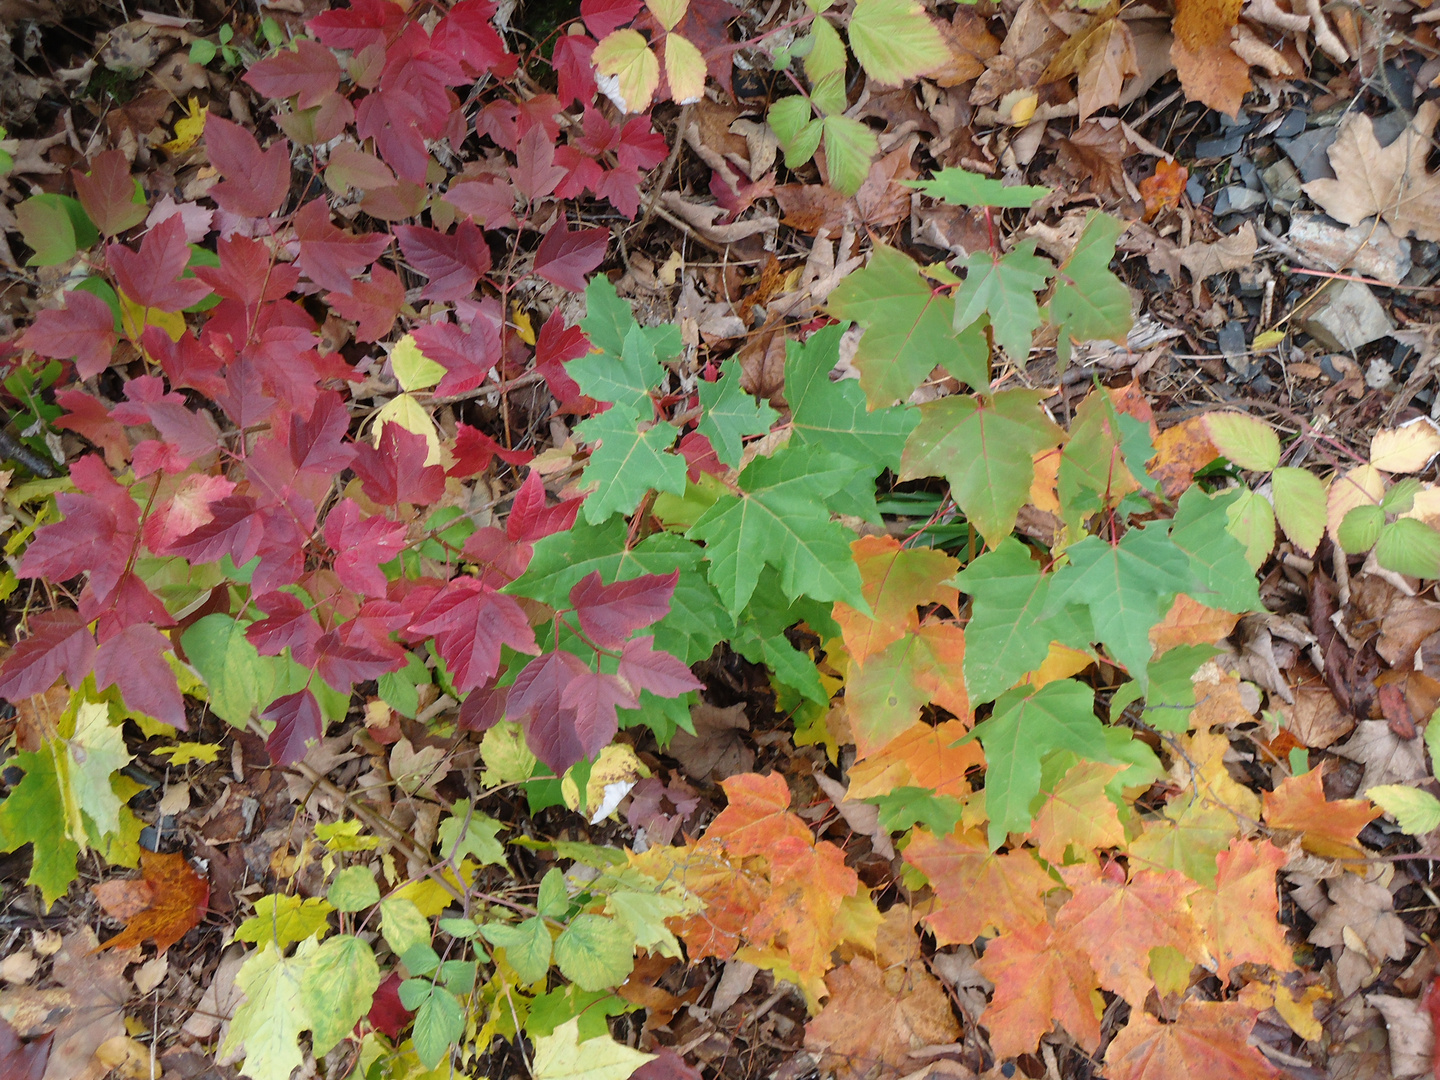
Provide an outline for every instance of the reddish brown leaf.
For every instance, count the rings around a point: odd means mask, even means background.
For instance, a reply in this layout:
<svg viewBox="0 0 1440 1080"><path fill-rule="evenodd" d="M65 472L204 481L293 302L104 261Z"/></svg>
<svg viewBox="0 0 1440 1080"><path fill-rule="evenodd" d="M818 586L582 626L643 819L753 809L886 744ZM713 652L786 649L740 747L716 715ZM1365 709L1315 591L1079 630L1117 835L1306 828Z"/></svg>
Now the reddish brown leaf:
<svg viewBox="0 0 1440 1080"><path fill-rule="evenodd" d="M99 948L132 948L147 940L153 941L158 951L163 953L200 922L208 908L209 882L193 870L182 853L164 854L141 851L142 882L151 890L153 898L150 904L130 917L125 930L101 944Z"/></svg>
<svg viewBox="0 0 1440 1080"><path fill-rule="evenodd" d="M1174 1080L1180 1076L1196 1080L1268 1080L1280 1074L1247 1040L1256 1018L1254 1010L1238 1002L1183 1001L1177 1021L1168 1025L1137 1009L1132 1012L1130 1022L1116 1037L1105 1053L1105 1074L1108 1080Z"/></svg>
<svg viewBox="0 0 1440 1080"><path fill-rule="evenodd" d="M120 150L106 150L93 160L88 174L74 168L71 173L79 200L92 221L103 235L114 236L144 221L149 210L143 198L136 200L137 186L131 174L129 161Z"/></svg>

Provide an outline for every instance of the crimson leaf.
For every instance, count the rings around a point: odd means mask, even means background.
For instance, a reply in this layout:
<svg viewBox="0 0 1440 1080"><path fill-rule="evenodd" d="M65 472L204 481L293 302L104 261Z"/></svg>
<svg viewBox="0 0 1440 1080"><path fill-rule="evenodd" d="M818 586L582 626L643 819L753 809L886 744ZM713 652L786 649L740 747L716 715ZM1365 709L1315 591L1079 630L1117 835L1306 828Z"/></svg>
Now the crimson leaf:
<svg viewBox="0 0 1440 1080"><path fill-rule="evenodd" d="M580 12L587 29L598 39L603 38L616 29L630 22L642 9L642 0L581 0Z"/></svg>
<svg viewBox="0 0 1440 1080"><path fill-rule="evenodd" d="M455 464L447 470L447 476L458 477L473 476L486 469L495 457L513 465L525 464L533 458L533 452L526 450L509 450L479 430L462 423L458 424L454 448Z"/></svg>
<svg viewBox="0 0 1440 1080"><path fill-rule="evenodd" d="M97 689L103 689L111 685L117 686L127 707L155 718L180 730L187 730L184 704L174 671L163 656L171 647L170 641L151 624L137 624L130 626L100 645L94 659L94 671Z"/></svg>
<svg viewBox="0 0 1440 1080"><path fill-rule="evenodd" d="M666 575L652 574L604 585L599 571L590 572L570 589L569 599L584 632L596 646L606 650L619 650L630 634L663 618L669 612L672 596L680 573L676 570Z"/></svg>
<svg viewBox="0 0 1440 1080"><path fill-rule="evenodd" d="M445 473L439 465L425 465L428 449L424 437L400 428L397 423L384 424L378 448L364 442L355 444L355 456L352 467L361 480L364 493L375 502L385 505L396 505L401 502L424 504L436 502L444 493Z"/></svg>
<svg viewBox="0 0 1440 1080"><path fill-rule="evenodd" d="M343 318L358 322L355 338L360 343L378 341L388 335L405 301L405 287L394 272L378 264L372 267L369 281L355 280L350 283L349 295L339 292L330 293L326 299L331 308Z"/></svg>
<svg viewBox="0 0 1440 1080"><path fill-rule="evenodd" d="M92 668L96 649L94 638L85 619L69 608L39 614L29 621L29 635L11 649L0 669L0 697L14 703L49 689L62 673L70 686L79 686Z"/></svg>
<svg viewBox="0 0 1440 1080"><path fill-rule="evenodd" d="M322 632L306 604L292 593L273 591L256 596L254 603L259 609L267 614L267 618L253 623L246 629L246 637L262 656L279 656L286 647L298 658L302 656L312 657Z"/></svg>
<svg viewBox="0 0 1440 1080"><path fill-rule="evenodd" d="M109 596L123 575L139 531L139 509L126 488L116 483L100 457L90 454L80 458L71 466L71 478L81 493L58 492L55 502L65 520L40 528L25 551L16 574L22 577L42 577L58 583L88 570L90 577L87 591L93 591L98 602Z"/></svg>
<svg viewBox="0 0 1440 1080"><path fill-rule="evenodd" d="M79 377L87 380L108 368L116 341L113 313L104 300L87 291L77 289L67 293L64 310L47 309L39 313L34 322L20 338L20 345L43 356L63 360L74 359Z"/></svg>
<svg viewBox="0 0 1440 1080"><path fill-rule="evenodd" d="M345 499L331 511L326 520L324 530L325 539L336 553L334 569L342 584L356 592L366 595L384 596L388 581L378 566L396 557L404 545L407 526L402 522L392 521L380 515L362 517L362 511L353 500Z"/></svg>
<svg viewBox="0 0 1440 1080"><path fill-rule="evenodd" d="M142 307L166 311L178 311L198 302L210 293L210 286L197 279L178 280L189 262L190 252L182 219L176 214L145 233L138 253L116 242L106 246L106 257L120 292Z"/></svg>
<svg viewBox="0 0 1440 1080"><path fill-rule="evenodd" d="M470 691L488 682L498 670L501 644L506 644L517 651L533 655L539 652L533 633L523 610L515 600L470 577L451 580L429 603L407 629L414 634L434 635L436 649L444 660L454 685L461 692Z"/></svg>
<svg viewBox="0 0 1440 1080"><path fill-rule="evenodd" d="M300 246L296 262L307 277L321 287L342 294L349 294L359 273L372 263L389 244L389 237L379 233L354 234L340 230L331 223L328 202L322 196L305 204L294 216L295 234Z"/></svg>
<svg viewBox="0 0 1440 1080"><path fill-rule="evenodd" d="M602 228L584 228L571 231L565 218L561 215L547 232L536 251L534 269L537 275L554 284L573 292L583 292L586 285L586 276L604 261L610 231Z"/></svg>
<svg viewBox="0 0 1440 1080"><path fill-rule="evenodd" d="M471 295L478 279L491 268L491 254L482 232L473 222L466 221L458 224L454 233L446 234L434 229L416 226L395 226L394 231L405 257L414 269L430 279L422 294L423 298L444 301L454 300Z"/></svg>
<svg viewBox="0 0 1440 1080"><path fill-rule="evenodd" d="M555 164L555 146L539 125L530 128L519 141L516 151L516 165L509 169L509 174L516 188L532 202L551 194L566 177L568 170Z"/></svg>
<svg viewBox="0 0 1440 1080"><path fill-rule="evenodd" d="M290 145L283 137L262 153L256 138L247 128L209 113L205 123L205 144L212 164L225 179L209 189L209 194L221 208L241 216L264 218L280 210L290 187Z"/></svg>
<svg viewBox="0 0 1440 1080"><path fill-rule="evenodd" d="M136 182L131 175L129 161L120 150L108 150L98 155L91 163L91 170L87 175L78 169L71 170L77 195L88 216L103 235L113 236L144 221L149 210L143 199L136 201Z"/></svg>
<svg viewBox="0 0 1440 1080"><path fill-rule="evenodd" d="M597 45L596 41L586 34L562 34L557 37L552 54L551 63L558 76L558 98L567 107L577 100L583 103L593 100L596 90L593 67L591 57Z"/></svg>
<svg viewBox="0 0 1440 1080"><path fill-rule="evenodd" d="M515 70L516 58L506 50L503 41L491 22L497 7L486 0L460 0L436 26L432 36L434 46L462 63L474 76L488 71L498 79L508 78Z"/></svg>
<svg viewBox="0 0 1440 1080"><path fill-rule="evenodd" d="M236 566L244 566L258 551L264 530L256 513L256 504L254 498L232 494L209 505L211 520L176 540L167 552L195 563L214 563L228 553Z"/></svg>
<svg viewBox="0 0 1440 1080"><path fill-rule="evenodd" d="M577 498L566 500L553 507L547 507L545 489L540 474L532 469L515 494L510 513L506 521L506 536L513 541L532 542L554 533L568 530L573 524L583 499Z"/></svg>
<svg viewBox="0 0 1440 1080"><path fill-rule="evenodd" d="M261 719L273 721L275 725L266 740L266 746L273 763L280 767L293 765L304 757L308 743L322 738L324 726L318 703L311 691L307 688L283 696L272 702L261 715Z"/></svg>
<svg viewBox="0 0 1440 1080"><path fill-rule="evenodd" d="M507 715L524 726L527 744L533 753L557 775L563 775L567 769L585 756L585 750L576 731L575 711L562 703L562 696L569 683L578 676L589 673L590 668L578 657L562 649L547 653L521 670L510 688L507 704Z"/></svg>
<svg viewBox="0 0 1440 1080"><path fill-rule="evenodd" d="M439 395L463 394L478 386L500 358L500 341L498 331L488 319L481 317L474 320L468 332L458 325L448 322L426 324L413 330L414 339L423 354L446 369L446 373L434 391Z"/></svg>
<svg viewBox="0 0 1440 1080"><path fill-rule="evenodd" d="M598 403L581 393L578 383L565 372L564 363L587 355L590 350L590 342L584 331L578 326L566 327L562 311L558 306L542 326L536 345L535 369L541 374L560 406L560 411L587 415L598 407Z"/></svg>
<svg viewBox="0 0 1440 1080"><path fill-rule="evenodd" d="M299 282L299 273L293 265L273 261L269 247L239 234L220 240L216 246L220 267L199 266L194 268L195 277L208 284L219 296L240 302L245 308L247 322L252 321L262 302L282 300Z"/></svg>
<svg viewBox="0 0 1440 1080"><path fill-rule="evenodd" d="M251 66L242 78L264 97L278 99L296 96L296 109L308 109L318 104L337 88L341 71L338 61L329 49L312 40L301 38L294 42L294 49L282 49L272 56Z"/></svg>

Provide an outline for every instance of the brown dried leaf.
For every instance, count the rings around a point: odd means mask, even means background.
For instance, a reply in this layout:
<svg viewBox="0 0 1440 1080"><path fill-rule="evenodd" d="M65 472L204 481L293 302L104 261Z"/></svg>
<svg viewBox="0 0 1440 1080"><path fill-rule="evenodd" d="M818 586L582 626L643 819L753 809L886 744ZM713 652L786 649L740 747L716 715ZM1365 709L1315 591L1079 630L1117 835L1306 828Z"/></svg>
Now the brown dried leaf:
<svg viewBox="0 0 1440 1080"><path fill-rule="evenodd" d="M723 709L701 701L690 709L695 735L678 730L670 746L670 753L678 760L692 779L702 781L711 778L718 780L749 771L755 762L754 752L747 744L743 734L750 729L743 702Z"/></svg>
<svg viewBox="0 0 1440 1080"><path fill-rule="evenodd" d="M1190 272L1193 279L1199 281L1214 274L1246 268L1252 264L1258 246L1254 226L1248 220L1234 233L1214 243L1193 243L1181 249L1178 254L1179 261Z"/></svg>
<svg viewBox="0 0 1440 1080"><path fill-rule="evenodd" d="M1386 720L1367 720L1359 723L1355 733L1346 743L1335 748L1335 753L1363 764L1366 769L1358 793L1362 795L1373 786L1400 783L1422 778L1428 774L1423 743L1419 738L1402 739L1397 737Z"/></svg>
<svg viewBox="0 0 1440 1080"><path fill-rule="evenodd" d="M1353 731L1356 719L1342 709L1327 687L1297 687L1294 691L1294 705L1279 705L1279 711L1285 718L1285 728L1303 745L1312 749L1325 749Z"/></svg>
<svg viewBox="0 0 1440 1080"><path fill-rule="evenodd" d="M1377 884L1365 882L1355 875L1346 873L1328 884L1328 895L1334 905L1321 915L1308 939L1311 943L1330 948L1344 945L1344 932L1347 928L1360 938L1372 959L1388 958L1398 960L1406 955L1405 925L1394 912L1393 897L1389 890Z"/></svg>
<svg viewBox="0 0 1440 1080"><path fill-rule="evenodd" d="M1375 137L1370 116L1355 112L1344 121L1328 154L1336 178L1314 180L1304 185L1305 192L1331 216L1350 226L1376 214L1387 221L1397 233L1413 232L1419 240L1440 240L1440 174L1427 173L1424 165L1431 146L1430 136L1440 116L1440 104L1428 100L1420 106L1411 124L1389 145L1382 148Z"/></svg>
<svg viewBox="0 0 1440 1080"><path fill-rule="evenodd" d="M948 64L927 76L943 87L955 86L976 78L985 71L985 62L999 52L1000 42L989 30L986 19L977 14L973 6L960 4L950 24L936 22L937 26L951 53L951 59Z"/></svg>
<svg viewBox="0 0 1440 1080"><path fill-rule="evenodd" d="M1237 25L1243 0L1176 0L1173 27L1174 39L1170 53L1187 98L1236 117L1244 95L1252 88L1248 64L1230 49L1232 29Z"/></svg>

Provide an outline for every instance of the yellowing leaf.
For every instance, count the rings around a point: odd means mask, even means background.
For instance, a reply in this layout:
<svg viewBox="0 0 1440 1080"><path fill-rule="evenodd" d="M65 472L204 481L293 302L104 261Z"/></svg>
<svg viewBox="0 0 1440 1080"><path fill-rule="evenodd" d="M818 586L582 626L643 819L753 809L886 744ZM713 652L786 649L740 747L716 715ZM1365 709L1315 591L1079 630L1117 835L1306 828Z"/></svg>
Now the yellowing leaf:
<svg viewBox="0 0 1440 1080"><path fill-rule="evenodd" d="M848 30L851 47L867 75L875 82L896 86L948 63L951 55L942 37L917 0L858 0L852 12Z"/></svg>
<svg viewBox="0 0 1440 1080"><path fill-rule="evenodd" d="M185 115L175 122L175 137L171 140L161 144L161 148L171 154L178 154L192 149L203 134L207 112L206 106L201 105L197 96L191 95L188 99Z"/></svg>
<svg viewBox="0 0 1440 1080"><path fill-rule="evenodd" d="M412 334L406 334L393 348L390 358L395 377L402 390L409 392L426 389L435 385L445 376L446 368L424 355Z"/></svg>
<svg viewBox="0 0 1440 1080"><path fill-rule="evenodd" d="M638 1051L616 1041L607 1034L585 1041L582 1045L579 1039L579 1017L573 1017L555 1028L551 1035L536 1038L532 1074L535 1080L626 1080L643 1064L654 1059L655 1055Z"/></svg>
<svg viewBox="0 0 1440 1080"><path fill-rule="evenodd" d="M428 450L425 465L440 464L441 456L439 434L429 414L410 393L402 393L387 403L376 413L373 434L373 442L378 448L385 423L395 423L402 428L425 438Z"/></svg>
<svg viewBox="0 0 1440 1080"><path fill-rule="evenodd" d="M1365 792L1366 796L1396 819L1402 832L1408 835L1420 835L1431 831L1440 826L1440 800L1428 792L1402 784L1372 786Z"/></svg>
<svg viewBox="0 0 1440 1080"><path fill-rule="evenodd" d="M82 811L93 823L99 835L103 836L118 830L121 802L112 789L110 779L111 773L128 765L131 759L120 727L110 722L108 705L83 701L75 714L73 734L53 744L62 800L65 811L67 835L79 845L82 851L87 848L87 832L81 816Z"/></svg>
<svg viewBox="0 0 1440 1080"><path fill-rule="evenodd" d="M1373 467L1392 473L1409 473L1423 470L1440 451L1440 429L1426 417L1420 417L1396 429L1380 430L1371 439L1370 463Z"/></svg>
<svg viewBox="0 0 1440 1080"><path fill-rule="evenodd" d="M591 57L597 71L597 82L601 90L619 107L630 113L639 113L647 108L659 84L659 64L643 36L634 29L620 29L612 32L599 43Z"/></svg>
<svg viewBox="0 0 1440 1080"><path fill-rule="evenodd" d="M1305 1041L1317 1041L1323 1036L1323 1026L1313 1013L1316 1002L1330 1000L1331 995L1323 986L1315 985L1307 987L1297 999L1289 988L1282 985L1276 987L1274 995L1274 1007L1288 1026Z"/></svg>
<svg viewBox="0 0 1440 1080"><path fill-rule="evenodd" d="M1251 343L1252 350L1259 352L1269 350L1280 344L1286 338L1286 331L1278 329L1261 332L1255 336Z"/></svg>
<svg viewBox="0 0 1440 1080"><path fill-rule="evenodd" d="M174 341L178 341L185 333L184 315L180 312L165 312L155 308L147 308L138 304L120 291L118 297L121 310L121 325L126 337L133 342L138 344L147 326L154 326L160 328Z"/></svg>
<svg viewBox="0 0 1440 1080"><path fill-rule="evenodd" d="M1291 467L1276 468L1272 476L1272 487L1276 517L1290 540L1307 554L1313 552L1323 537L1326 523L1326 490L1321 480L1308 470Z"/></svg>
<svg viewBox="0 0 1440 1080"><path fill-rule="evenodd" d="M1084 651L1052 641L1046 657L1034 671L1027 674L1017 685L1032 685L1038 689L1051 682L1067 678L1082 671L1096 660L1089 652Z"/></svg>
<svg viewBox="0 0 1440 1080"><path fill-rule="evenodd" d="M688 0L646 0L646 5L667 31L672 31L683 17L688 7Z"/></svg>
<svg viewBox="0 0 1440 1080"><path fill-rule="evenodd" d="M1280 449L1278 439L1273 429L1265 422L1241 413L1229 412L1216 412L1205 416L1206 427L1211 441L1222 454L1240 468L1257 471L1271 471L1278 465Z"/></svg>
<svg viewBox="0 0 1440 1080"><path fill-rule="evenodd" d="M678 104L687 104L699 101L703 95L706 76L706 64L699 50L686 38L671 32L665 39L665 65L672 98Z"/></svg>
<svg viewBox="0 0 1440 1080"><path fill-rule="evenodd" d="M1361 505L1377 505L1385 492L1385 475L1373 465L1365 465L1352 469L1330 483L1327 499L1327 528L1332 538L1337 536L1341 523L1350 511Z"/></svg>

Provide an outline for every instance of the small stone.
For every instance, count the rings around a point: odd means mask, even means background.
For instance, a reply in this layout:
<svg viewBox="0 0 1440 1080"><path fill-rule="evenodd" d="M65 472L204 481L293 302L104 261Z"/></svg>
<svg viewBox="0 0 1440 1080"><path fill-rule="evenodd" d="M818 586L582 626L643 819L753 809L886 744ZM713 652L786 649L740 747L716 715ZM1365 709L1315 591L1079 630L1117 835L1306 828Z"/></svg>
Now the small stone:
<svg viewBox="0 0 1440 1080"><path fill-rule="evenodd" d="M1216 217L1231 213L1242 213L1264 205L1266 201L1264 193L1238 185L1232 185L1221 190L1215 205Z"/></svg>
<svg viewBox="0 0 1440 1080"><path fill-rule="evenodd" d="M1412 268L1410 241L1396 236L1386 224L1367 221L1347 229L1322 214L1294 214L1285 239L1309 259L1329 270L1353 269L1361 274L1384 282L1398 284Z"/></svg>
<svg viewBox="0 0 1440 1080"><path fill-rule="evenodd" d="M1244 130L1233 130L1220 135L1200 139L1196 144L1195 155L1200 159L1227 158L1238 152L1242 146L1245 135Z"/></svg>
<svg viewBox="0 0 1440 1080"><path fill-rule="evenodd" d="M1272 208L1288 211L1291 205L1301 197L1302 193L1300 177L1294 166L1288 159L1282 158L1263 171L1261 175L1262 182L1271 199Z"/></svg>
<svg viewBox="0 0 1440 1080"><path fill-rule="evenodd" d="M1310 129L1291 139L1276 139L1277 144L1297 168L1303 181L1308 182L1318 179L1336 177L1328 159L1328 151L1338 135L1338 128L1332 127Z"/></svg>
<svg viewBox="0 0 1440 1080"><path fill-rule="evenodd" d="M1198 173L1192 173L1186 183L1185 192L1190 201L1198 206L1206 196L1206 189L1202 180Z"/></svg>
<svg viewBox="0 0 1440 1080"><path fill-rule="evenodd" d="M1302 320L1301 327L1324 347L1334 351L1348 352L1393 333L1394 325L1370 289L1360 282L1336 280L1322 292Z"/></svg>
<svg viewBox="0 0 1440 1080"><path fill-rule="evenodd" d="M1300 109L1291 109L1285 113L1279 124L1271 134L1276 139L1285 139L1292 138L1298 135L1304 130L1307 118L1306 113Z"/></svg>

